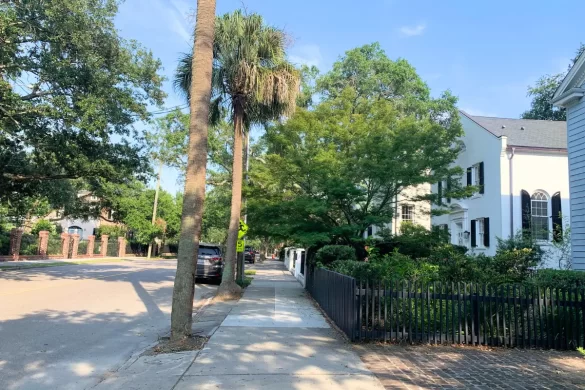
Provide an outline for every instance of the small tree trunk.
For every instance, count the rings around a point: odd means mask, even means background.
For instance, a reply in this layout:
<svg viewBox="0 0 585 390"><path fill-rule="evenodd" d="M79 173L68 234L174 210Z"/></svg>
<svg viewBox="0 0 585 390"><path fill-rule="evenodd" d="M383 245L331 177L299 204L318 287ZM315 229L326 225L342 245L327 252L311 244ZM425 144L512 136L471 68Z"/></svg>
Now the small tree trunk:
<svg viewBox="0 0 585 390"><path fill-rule="evenodd" d="M198 0L192 67L192 80L190 94L190 116L188 157L182 214L180 239L178 251L177 268L174 284L171 319L171 340L177 340L191 336L195 277L205 194L207 154L208 120L211 95L211 87L216 0Z"/></svg>
<svg viewBox="0 0 585 390"><path fill-rule="evenodd" d="M230 298L235 296L241 292L241 288L235 283L236 259L236 248L241 210L242 178L242 168L243 163L242 156L243 105L241 101L235 99L234 104L234 142L232 178L232 191L230 220L226 248L226 254L224 260L224 267L222 281L218 291L218 295Z"/></svg>

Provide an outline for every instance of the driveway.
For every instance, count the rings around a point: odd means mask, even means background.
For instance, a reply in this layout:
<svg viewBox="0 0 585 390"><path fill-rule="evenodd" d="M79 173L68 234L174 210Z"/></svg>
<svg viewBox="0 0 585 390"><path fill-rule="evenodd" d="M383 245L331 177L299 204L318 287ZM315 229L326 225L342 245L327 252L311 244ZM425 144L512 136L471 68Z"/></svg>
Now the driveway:
<svg viewBox="0 0 585 390"><path fill-rule="evenodd" d="M174 260L156 261L135 260L103 264L67 266L0 272L0 384L2 389L80 389L93 387L109 372L120 366L136 352L155 342L169 331L172 290L176 264ZM214 293L218 286L198 284L196 288L196 302Z"/></svg>

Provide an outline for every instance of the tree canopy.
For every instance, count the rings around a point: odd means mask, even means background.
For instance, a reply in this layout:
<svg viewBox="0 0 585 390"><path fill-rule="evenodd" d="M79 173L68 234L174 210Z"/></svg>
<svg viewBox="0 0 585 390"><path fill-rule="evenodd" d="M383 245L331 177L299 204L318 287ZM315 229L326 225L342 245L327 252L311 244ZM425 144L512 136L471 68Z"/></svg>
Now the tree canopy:
<svg viewBox="0 0 585 390"><path fill-rule="evenodd" d="M546 75L537 80L536 85L528 87L528 96L532 97L531 108L523 113L521 117L524 119L551 120L556 121L566 121L566 110L562 108L553 107L552 100L554 94L571 68L579 57L585 50L585 45L581 44L574 57L568 67L567 72L564 72L552 75Z"/></svg>
<svg viewBox="0 0 585 390"><path fill-rule="evenodd" d="M431 98L428 87L405 60L391 61L376 43L351 50L333 66L333 70L318 79L316 92L323 98L311 109L300 109L288 121L269 126L266 133L267 154L263 157L264 163L253 164L249 202L251 231L258 235L288 238L305 245L334 242L350 243L359 238L369 225L381 225L392 221L396 196L407 187L436 182L461 175L461 169L449 167L459 153L462 128L459 122L455 98L447 91L438 98ZM454 198L459 188L454 187L452 191ZM432 201L432 194L423 198ZM423 201L422 197L411 201Z"/></svg>
<svg viewBox="0 0 585 390"><path fill-rule="evenodd" d="M67 180L81 180L86 190L98 187L105 181L116 183L127 183L136 178L144 178L149 169L148 162L140 141L142 137L133 127L133 122L149 119L148 106L161 104L165 95L161 89L162 78L158 73L161 63L135 41L126 41L119 36L114 24L118 0L89 1L85 0L51 1L37 0L10 0L0 3L0 129L0 201L15 204L29 197L48 198L56 202L60 201L54 189L68 187Z"/></svg>

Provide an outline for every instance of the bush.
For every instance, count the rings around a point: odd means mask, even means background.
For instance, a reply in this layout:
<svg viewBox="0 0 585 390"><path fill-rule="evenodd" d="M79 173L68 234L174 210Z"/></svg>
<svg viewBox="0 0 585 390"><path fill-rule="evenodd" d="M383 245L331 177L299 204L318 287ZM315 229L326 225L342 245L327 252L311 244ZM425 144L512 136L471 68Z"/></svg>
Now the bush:
<svg viewBox="0 0 585 390"><path fill-rule="evenodd" d="M435 248L431 254L427 259L428 262L438 267L438 280L448 282L471 281L479 281L482 277L481 268L482 264L485 260L485 256L475 257L467 255L461 251L460 247L448 244Z"/></svg>
<svg viewBox="0 0 585 390"><path fill-rule="evenodd" d="M56 234L57 230L55 225L49 221L47 220L42 219L37 221L34 225L31 230L31 234L36 235L41 231L49 231L51 235L52 234Z"/></svg>
<svg viewBox="0 0 585 390"><path fill-rule="evenodd" d="M381 255L389 254L397 251L402 254L415 258L425 258L430 256L434 248L443 246L449 243L449 233L442 229L436 226L429 230L422 226L410 223L402 223L400 231L400 235L391 235L383 238L383 241L375 245Z"/></svg>
<svg viewBox="0 0 585 390"><path fill-rule="evenodd" d="M97 230L96 234L97 238L99 238L103 235L107 235L111 238L124 237L126 236L127 229L126 228L122 226L112 225L107 225L105 226L100 226Z"/></svg>
<svg viewBox="0 0 585 390"><path fill-rule="evenodd" d="M438 276L439 267L422 260L414 260L409 257L398 252L380 257L374 255L371 260L367 262L353 261L334 261L329 268L334 271L360 279L368 279L387 282L399 279L407 279L413 281L427 282L437 280Z"/></svg>
<svg viewBox="0 0 585 390"><path fill-rule="evenodd" d="M564 270L543 269L535 272L533 276L527 281L527 284L537 287L546 287L567 289L570 288L580 288L585 287L585 272L580 271Z"/></svg>
<svg viewBox="0 0 585 390"><path fill-rule="evenodd" d="M531 267L536 267L542 264L545 253L543 250L529 234L522 234L522 232L517 232L515 235L507 239L497 238L497 244L496 257L499 254L505 254L505 256L514 256L510 253L515 250L521 250L528 249L531 250L522 252L524 256L523 261L532 264ZM517 257L520 253L516 253Z"/></svg>
<svg viewBox="0 0 585 390"><path fill-rule="evenodd" d="M315 262L326 266L336 261L356 261L356 255L355 250L353 247L338 245L326 245L317 251L315 258Z"/></svg>

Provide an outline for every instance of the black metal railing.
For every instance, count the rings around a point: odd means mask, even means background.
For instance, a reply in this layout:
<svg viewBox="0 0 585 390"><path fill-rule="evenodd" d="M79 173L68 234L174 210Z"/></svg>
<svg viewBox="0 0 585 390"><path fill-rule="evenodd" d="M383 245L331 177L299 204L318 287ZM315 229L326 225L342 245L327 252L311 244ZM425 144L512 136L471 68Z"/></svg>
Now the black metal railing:
<svg viewBox="0 0 585 390"><path fill-rule="evenodd" d="M342 331L352 340L355 338L355 332L357 329L356 302L356 280L345 275L319 268L308 269L310 275L306 280L306 287L313 298L317 301L320 306Z"/></svg>
<svg viewBox="0 0 585 390"><path fill-rule="evenodd" d="M397 281L388 282L359 280L324 269L310 270L306 288L331 319L352 340L441 344L456 344L555 349L561 350L585 347L585 290L581 288L548 288L519 285L501 285L493 286L488 284Z"/></svg>

